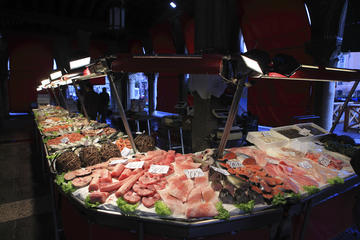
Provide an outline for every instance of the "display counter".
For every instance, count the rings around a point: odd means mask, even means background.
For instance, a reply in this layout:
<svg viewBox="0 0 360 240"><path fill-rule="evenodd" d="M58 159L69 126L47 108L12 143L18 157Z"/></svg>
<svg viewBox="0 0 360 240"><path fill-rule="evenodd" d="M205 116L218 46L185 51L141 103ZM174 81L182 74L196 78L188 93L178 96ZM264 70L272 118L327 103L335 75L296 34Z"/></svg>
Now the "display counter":
<svg viewBox="0 0 360 240"><path fill-rule="evenodd" d="M42 161L46 178L50 181L52 189L54 214L54 222L58 231L62 231L67 239L96 239L120 236L124 239L194 239L198 238L215 239L237 239L241 238L268 239L279 239L284 236L290 236L294 239L328 239L343 231L354 224L352 220L352 209L356 202L355 197L359 190L360 178L353 174L346 177L343 184L323 187L319 192L309 195L305 195L298 201L288 201L285 205L275 206L270 205L263 209L255 209L250 213L231 214L230 218L225 220L206 218L208 219L173 219L141 215L128 216L116 211L85 207L83 200L71 194L64 192L54 181L57 173L46 144L47 140L41 132L37 120L35 128L37 143L42 157ZM320 238L317 233L324 231L326 225L327 233Z"/></svg>

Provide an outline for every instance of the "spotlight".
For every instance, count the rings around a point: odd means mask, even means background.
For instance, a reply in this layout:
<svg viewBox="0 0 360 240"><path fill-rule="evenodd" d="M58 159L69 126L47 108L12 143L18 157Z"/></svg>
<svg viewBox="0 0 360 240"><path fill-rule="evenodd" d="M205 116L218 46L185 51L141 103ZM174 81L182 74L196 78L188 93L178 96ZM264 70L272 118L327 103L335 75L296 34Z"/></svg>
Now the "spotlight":
<svg viewBox="0 0 360 240"><path fill-rule="evenodd" d="M86 66L86 65L90 64L90 59L92 58L88 57L84 57L86 58L79 59L72 61L70 61L70 70L75 69Z"/></svg>
<svg viewBox="0 0 360 240"><path fill-rule="evenodd" d="M245 65L250 69L262 75L264 74L264 73L261 68L258 62L250 58L245 56L241 56L243 61L244 61Z"/></svg>
<svg viewBox="0 0 360 240"><path fill-rule="evenodd" d="M41 83L41 84L45 86L46 85L50 83L50 79L44 79L46 80L42 80Z"/></svg>
<svg viewBox="0 0 360 240"><path fill-rule="evenodd" d="M258 73L263 75L268 73L270 68L269 66L271 62L271 60L270 55L266 52L262 50L257 49L253 49L243 54L242 57L247 67Z"/></svg>
<svg viewBox="0 0 360 240"><path fill-rule="evenodd" d="M176 8L177 5L172 1L171 3L170 1L170 5L172 8Z"/></svg>
<svg viewBox="0 0 360 240"><path fill-rule="evenodd" d="M62 72L61 71L57 71L50 74L50 79L53 80L60 78L62 76Z"/></svg>

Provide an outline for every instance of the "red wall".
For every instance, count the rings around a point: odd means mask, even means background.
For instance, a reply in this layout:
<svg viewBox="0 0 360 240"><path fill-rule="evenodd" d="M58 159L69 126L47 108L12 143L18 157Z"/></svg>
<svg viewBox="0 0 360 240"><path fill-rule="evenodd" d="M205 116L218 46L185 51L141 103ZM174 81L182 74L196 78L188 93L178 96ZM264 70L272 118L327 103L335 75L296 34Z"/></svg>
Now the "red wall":
<svg viewBox="0 0 360 240"><path fill-rule="evenodd" d="M10 63L9 97L9 112L25 112L30 110L30 105L32 102L36 102L37 93L36 92L36 88L40 83L40 81L48 77L53 65L53 60L51 47L51 43L48 39L37 37L33 37L26 35L18 35L14 36L8 36Z"/></svg>
<svg viewBox="0 0 360 240"><path fill-rule="evenodd" d="M177 74L167 73L159 73L157 85L157 105L156 109L162 111L175 113L175 106L178 102L179 80ZM175 54L176 52L172 35L171 30L170 23L164 22L150 29L150 32L152 39L154 51L157 54Z"/></svg>
<svg viewBox="0 0 360 240"><path fill-rule="evenodd" d="M250 1L242 0L238 0L238 14L246 45L249 50L256 48L268 51L272 55L279 53L283 53L291 55L297 59L301 64L312 64L313 61L311 57L305 53L305 43L310 41L310 26L308 22L303 0L254 0ZM308 82L300 82L280 80L257 80L255 86L249 88L248 95L248 110L259 117L260 124L272 126L278 126L291 124L294 116L312 114L313 110L313 100L312 91L314 83Z"/></svg>

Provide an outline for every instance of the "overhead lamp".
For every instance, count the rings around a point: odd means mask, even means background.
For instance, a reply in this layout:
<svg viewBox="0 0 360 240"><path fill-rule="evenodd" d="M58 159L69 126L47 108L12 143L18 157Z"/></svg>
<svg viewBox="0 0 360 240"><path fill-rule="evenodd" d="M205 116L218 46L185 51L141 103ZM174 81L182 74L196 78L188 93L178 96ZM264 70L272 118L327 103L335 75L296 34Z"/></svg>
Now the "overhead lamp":
<svg viewBox="0 0 360 240"><path fill-rule="evenodd" d="M38 92L42 90L42 87L40 86L36 89Z"/></svg>
<svg viewBox="0 0 360 240"><path fill-rule="evenodd" d="M60 78L62 76L62 72L61 71L57 71L50 74L50 79L53 80Z"/></svg>
<svg viewBox="0 0 360 240"><path fill-rule="evenodd" d="M42 80L41 83L42 85L46 85L50 83L50 79L44 79L46 80Z"/></svg>
<svg viewBox="0 0 360 240"><path fill-rule="evenodd" d="M255 72L260 74L263 75L264 73L260 66L258 62L246 56L242 55L241 57L247 67L253 71L255 71Z"/></svg>
<svg viewBox="0 0 360 240"><path fill-rule="evenodd" d="M253 71L258 74L259 74L263 75L268 73L270 69L270 65L271 61L270 55L266 52L262 50L257 49L253 49L241 55L241 56L246 66Z"/></svg>
<svg viewBox="0 0 360 240"><path fill-rule="evenodd" d="M72 61L70 61L70 68L71 70L83 67L89 65L90 63L91 58L90 57L86 57L84 58L79 59Z"/></svg>
<svg viewBox="0 0 360 240"><path fill-rule="evenodd" d="M279 73L288 77L289 77L295 73L301 66L296 60L295 58L289 55L283 54L277 54L273 59L273 70L274 72Z"/></svg>
<svg viewBox="0 0 360 240"><path fill-rule="evenodd" d="M171 1L170 4L170 5L172 8L176 8L177 6L175 2Z"/></svg>

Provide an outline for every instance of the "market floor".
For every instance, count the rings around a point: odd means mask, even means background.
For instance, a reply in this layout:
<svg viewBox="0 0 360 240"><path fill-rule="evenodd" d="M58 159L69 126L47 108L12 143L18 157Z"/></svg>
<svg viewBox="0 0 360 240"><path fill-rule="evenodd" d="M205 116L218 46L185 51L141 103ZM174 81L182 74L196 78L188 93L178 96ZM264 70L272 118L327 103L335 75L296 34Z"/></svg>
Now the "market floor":
<svg viewBox="0 0 360 240"><path fill-rule="evenodd" d="M53 216L51 211L50 198L48 183L41 172L41 164L36 154L33 138L34 129L32 116L21 116L4 121L0 131L0 222L0 235L2 240L15 239L20 240L25 239L29 240L34 239L55 239L53 220Z"/></svg>

